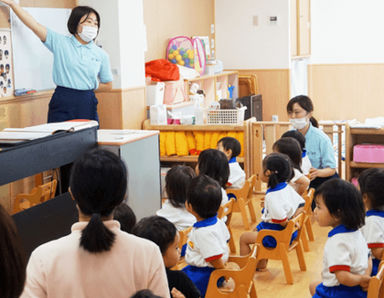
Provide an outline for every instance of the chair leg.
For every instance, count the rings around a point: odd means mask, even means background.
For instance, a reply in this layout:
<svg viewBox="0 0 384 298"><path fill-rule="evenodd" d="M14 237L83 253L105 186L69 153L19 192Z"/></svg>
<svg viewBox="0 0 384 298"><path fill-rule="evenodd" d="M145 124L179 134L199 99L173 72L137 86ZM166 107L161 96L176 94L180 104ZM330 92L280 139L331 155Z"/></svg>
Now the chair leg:
<svg viewBox="0 0 384 298"><path fill-rule="evenodd" d="M310 241L314 241L314 235L313 233L311 220L312 219L308 218L305 223L307 234Z"/></svg>
<svg viewBox="0 0 384 298"><path fill-rule="evenodd" d="M299 264L301 272L302 271L306 271L306 265L304 255L303 249L300 242L300 239L298 239L298 245L296 247L296 251Z"/></svg>
<svg viewBox="0 0 384 298"><path fill-rule="evenodd" d="M306 227L307 226L303 225L301 235L301 239L303 244L303 248L305 252L309 252L309 246L307 236Z"/></svg>
<svg viewBox="0 0 384 298"><path fill-rule="evenodd" d="M280 254L283 265L284 272L286 280L288 284L293 284L293 278L289 262L288 257L288 249L285 245L281 245L277 244L280 246Z"/></svg>
<svg viewBox="0 0 384 298"><path fill-rule="evenodd" d="M249 230L250 228L249 221L248 223L248 218L245 206L245 203L243 199L242 198L238 198L238 204L240 211L243 223L244 226L246 230Z"/></svg>
<svg viewBox="0 0 384 298"><path fill-rule="evenodd" d="M252 199L253 198L249 199L248 204L248 206L251 218L251 222L256 222L256 215L252 200Z"/></svg>
<svg viewBox="0 0 384 298"><path fill-rule="evenodd" d="M255 285L253 281L252 280L251 285L250 298L257 298L257 295Z"/></svg>

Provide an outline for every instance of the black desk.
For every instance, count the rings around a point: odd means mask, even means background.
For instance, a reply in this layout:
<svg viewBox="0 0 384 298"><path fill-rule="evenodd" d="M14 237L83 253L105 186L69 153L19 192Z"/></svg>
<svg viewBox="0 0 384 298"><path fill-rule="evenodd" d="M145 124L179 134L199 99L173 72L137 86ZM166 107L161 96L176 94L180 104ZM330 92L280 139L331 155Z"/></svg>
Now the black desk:
<svg viewBox="0 0 384 298"><path fill-rule="evenodd" d="M97 146L97 127L93 127L73 132L62 132L46 137L21 143L11 147L3 148L0 152L0 185L2 185L52 169L71 163L87 151Z"/></svg>

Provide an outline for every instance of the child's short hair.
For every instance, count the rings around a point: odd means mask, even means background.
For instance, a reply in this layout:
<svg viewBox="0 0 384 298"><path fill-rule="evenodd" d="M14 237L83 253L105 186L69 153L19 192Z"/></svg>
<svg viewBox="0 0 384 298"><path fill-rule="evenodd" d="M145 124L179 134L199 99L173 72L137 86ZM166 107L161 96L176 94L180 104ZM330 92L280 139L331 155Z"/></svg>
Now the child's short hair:
<svg viewBox="0 0 384 298"><path fill-rule="evenodd" d="M115 208L114 213L114 219L120 222L121 229L123 231L128 233L132 233L131 232L136 223L136 217L133 211L127 204L123 202Z"/></svg>
<svg viewBox="0 0 384 298"><path fill-rule="evenodd" d="M194 171L191 167L183 165L176 165L167 172L165 180L166 184L166 190L169 202L176 208L184 207L186 199L187 194L187 190L193 177L197 176Z"/></svg>
<svg viewBox="0 0 384 298"><path fill-rule="evenodd" d="M199 174L207 175L212 178L216 180L221 186L221 187L225 188L227 182L229 177L229 169L228 160L224 153L218 150L214 149L206 149L199 154L198 160L198 164Z"/></svg>
<svg viewBox="0 0 384 298"><path fill-rule="evenodd" d="M220 139L217 144L219 144L221 143L224 149L227 150L231 149L232 153L231 158L236 157L241 153L241 147L240 142L236 139L232 137L224 137Z"/></svg>
<svg viewBox="0 0 384 298"><path fill-rule="evenodd" d="M326 181L316 190L314 195L316 201L320 195L330 214L341 220L340 223L349 229L355 230L364 225L365 214L363 201L361 195L355 186L352 184L339 178L335 178Z"/></svg>
<svg viewBox="0 0 384 298"><path fill-rule="evenodd" d="M362 195L366 194L369 198L372 209L379 210L383 209L384 205L384 169L375 168L371 168L365 170L360 174L358 179L360 190Z"/></svg>
<svg viewBox="0 0 384 298"><path fill-rule="evenodd" d="M139 237L144 238L150 240L159 246L161 252L163 256L167 249L175 240L176 235L177 231L173 223L172 223L163 217L157 216L149 216L141 219L135 226L132 231L133 234Z"/></svg>
<svg viewBox="0 0 384 298"><path fill-rule="evenodd" d="M286 131L280 138L291 137L297 140L299 142L302 152L305 148L305 138L303 134L296 130L288 130L290 131Z"/></svg>
<svg viewBox="0 0 384 298"><path fill-rule="evenodd" d="M263 171L270 170L270 175L268 181L268 187L273 188L279 183L284 182L290 181L294 175L290 159L287 155L280 153L271 153L264 158L263 163Z"/></svg>
<svg viewBox="0 0 384 298"><path fill-rule="evenodd" d="M302 158L302 153L299 142L295 139L291 137L284 137L276 141L273 145L273 150L287 155L290 159L292 162L293 167L302 172L301 168Z"/></svg>
<svg viewBox="0 0 384 298"><path fill-rule="evenodd" d="M131 298L161 298L163 297L153 294L153 292L151 290L147 289L143 290L141 290L137 292L133 295L132 294Z"/></svg>
<svg viewBox="0 0 384 298"><path fill-rule="evenodd" d="M191 205L193 209L200 217L205 219L211 217L215 216L221 204L222 198L222 193L221 188L217 181L206 175L200 175L192 179L187 198L187 202Z"/></svg>

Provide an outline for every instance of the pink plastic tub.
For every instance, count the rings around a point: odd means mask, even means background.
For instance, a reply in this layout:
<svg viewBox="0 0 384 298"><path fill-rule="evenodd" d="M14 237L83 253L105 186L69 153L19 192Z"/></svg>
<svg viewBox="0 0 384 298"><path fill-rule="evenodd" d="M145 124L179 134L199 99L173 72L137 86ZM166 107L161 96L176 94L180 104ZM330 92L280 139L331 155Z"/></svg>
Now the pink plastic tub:
<svg viewBox="0 0 384 298"><path fill-rule="evenodd" d="M359 145L355 145L353 148L353 161L357 162L378 163L384 163L384 145L370 144L361 144Z"/></svg>

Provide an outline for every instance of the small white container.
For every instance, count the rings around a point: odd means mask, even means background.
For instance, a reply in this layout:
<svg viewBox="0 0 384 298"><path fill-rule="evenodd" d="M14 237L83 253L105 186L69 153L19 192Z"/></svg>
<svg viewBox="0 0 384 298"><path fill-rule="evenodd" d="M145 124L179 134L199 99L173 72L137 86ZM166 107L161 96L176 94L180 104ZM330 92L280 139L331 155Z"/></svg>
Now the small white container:
<svg viewBox="0 0 384 298"><path fill-rule="evenodd" d="M164 100L164 96L165 84L162 82L158 82L157 84L153 84L149 85L146 86L146 96L147 106L158 105L162 105Z"/></svg>
<svg viewBox="0 0 384 298"><path fill-rule="evenodd" d="M152 105L150 108L150 124L153 125L167 125L167 110L165 105Z"/></svg>

